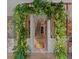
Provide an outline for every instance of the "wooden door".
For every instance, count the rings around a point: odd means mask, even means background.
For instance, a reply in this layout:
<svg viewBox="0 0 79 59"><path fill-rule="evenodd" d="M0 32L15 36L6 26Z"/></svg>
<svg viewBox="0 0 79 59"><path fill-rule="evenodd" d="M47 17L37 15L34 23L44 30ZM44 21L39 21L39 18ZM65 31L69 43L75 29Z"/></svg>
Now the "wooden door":
<svg viewBox="0 0 79 59"><path fill-rule="evenodd" d="M46 22L44 21L40 21L42 22L38 22L37 25L35 32L35 48L46 48L46 31L47 33L46 28Z"/></svg>

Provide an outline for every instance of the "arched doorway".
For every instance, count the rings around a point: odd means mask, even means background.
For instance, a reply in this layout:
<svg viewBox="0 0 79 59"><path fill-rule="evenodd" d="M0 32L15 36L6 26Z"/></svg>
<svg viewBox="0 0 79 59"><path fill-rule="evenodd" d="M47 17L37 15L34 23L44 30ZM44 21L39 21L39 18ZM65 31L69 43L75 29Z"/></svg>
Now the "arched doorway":
<svg viewBox="0 0 79 59"><path fill-rule="evenodd" d="M54 48L53 44L54 46L54 38L52 38L51 34L52 36L52 31L49 30L53 30L52 27L55 27L51 24L53 24L53 21L49 22L51 23L47 22L50 20L48 20L44 17L36 16L32 15L28 18L29 20L30 21L25 22L29 24L28 27L29 31L28 31L30 35L29 36L28 43L30 48L33 53L38 52L40 52L40 50L44 52L52 52L52 48ZM51 25L51 28L50 27L49 25ZM50 34L50 32L51 32L51 33ZM52 45L51 46L51 44L52 44Z"/></svg>

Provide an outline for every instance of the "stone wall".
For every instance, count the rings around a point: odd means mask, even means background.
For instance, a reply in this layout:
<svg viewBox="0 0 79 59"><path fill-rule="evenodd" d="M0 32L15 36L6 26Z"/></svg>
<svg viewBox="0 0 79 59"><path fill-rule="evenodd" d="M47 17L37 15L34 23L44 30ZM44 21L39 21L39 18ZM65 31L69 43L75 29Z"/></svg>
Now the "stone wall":
<svg viewBox="0 0 79 59"><path fill-rule="evenodd" d="M7 45L8 53L14 52L12 50L14 46L14 36L15 38L14 32L14 28L13 21L11 16L8 16L7 19Z"/></svg>

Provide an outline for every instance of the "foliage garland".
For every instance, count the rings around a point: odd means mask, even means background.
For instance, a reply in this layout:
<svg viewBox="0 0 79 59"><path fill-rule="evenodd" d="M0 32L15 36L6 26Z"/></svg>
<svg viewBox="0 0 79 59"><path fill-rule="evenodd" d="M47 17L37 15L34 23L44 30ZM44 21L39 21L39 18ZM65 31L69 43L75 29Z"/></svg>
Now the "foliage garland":
<svg viewBox="0 0 79 59"><path fill-rule="evenodd" d="M64 59L62 58L66 59L67 55L66 51L67 53L67 51L64 44L66 33L65 35L66 30L65 19L66 16L64 6L62 2L58 3L46 2L48 1L40 0L34 0L31 6L25 3L21 4L18 4L15 9L13 17L14 17L14 20L16 24L16 30L17 38L16 36L17 44L17 45L14 50L14 59L26 59L29 54L28 55L29 48L26 40L27 36L27 31L25 31L25 23L24 22L25 16L27 16L31 14L42 15L46 16L48 20L49 18L49 21L52 17L53 15L55 18L55 27L56 25L55 30L55 35L56 43L55 50L55 54L58 58L59 59Z"/></svg>
<svg viewBox="0 0 79 59"><path fill-rule="evenodd" d="M57 59L67 59L67 48L65 44L66 40L65 41L66 37L66 15L64 5L59 3L55 10L54 16L55 18L55 36L56 40L55 53L57 57Z"/></svg>

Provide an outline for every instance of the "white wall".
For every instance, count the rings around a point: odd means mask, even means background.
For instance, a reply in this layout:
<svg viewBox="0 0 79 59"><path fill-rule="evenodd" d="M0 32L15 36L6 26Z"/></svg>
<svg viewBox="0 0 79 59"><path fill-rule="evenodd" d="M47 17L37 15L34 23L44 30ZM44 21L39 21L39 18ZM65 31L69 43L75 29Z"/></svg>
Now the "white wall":
<svg viewBox="0 0 79 59"><path fill-rule="evenodd" d="M7 0L7 14L8 16L12 16L13 12L13 10L17 4L22 3L28 3L33 1L31 0Z"/></svg>

